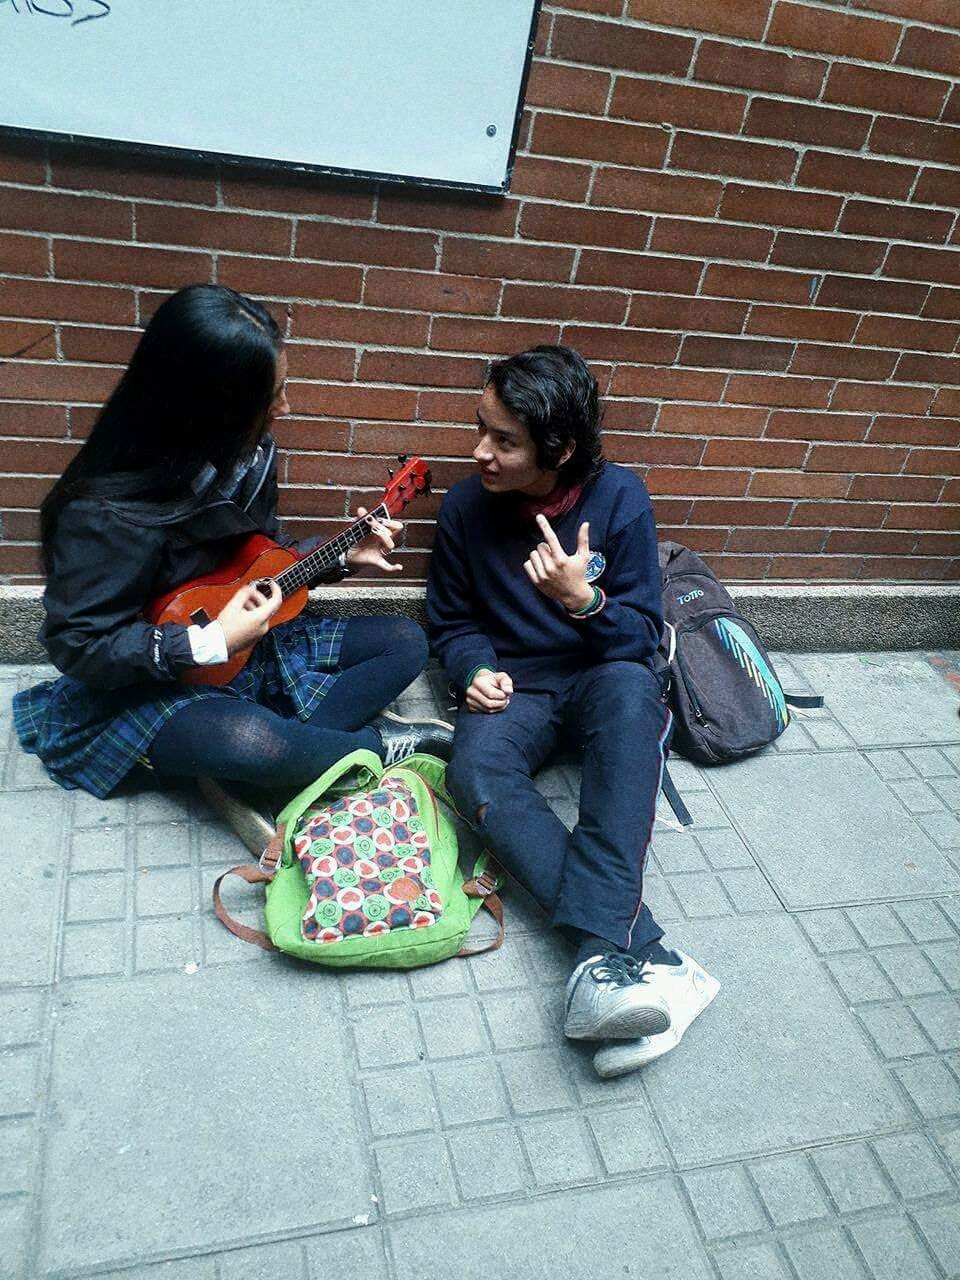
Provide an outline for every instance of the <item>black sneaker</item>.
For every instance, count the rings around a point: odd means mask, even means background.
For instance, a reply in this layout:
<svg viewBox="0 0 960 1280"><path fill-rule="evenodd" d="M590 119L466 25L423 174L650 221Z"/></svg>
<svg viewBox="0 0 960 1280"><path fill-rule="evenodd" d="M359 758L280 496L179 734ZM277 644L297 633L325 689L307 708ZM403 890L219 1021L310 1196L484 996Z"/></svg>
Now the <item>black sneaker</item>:
<svg viewBox="0 0 960 1280"><path fill-rule="evenodd" d="M370 722L370 726L380 737L384 748L383 761L386 767L392 766L416 753L425 753L448 761L451 755L453 740L453 726L447 722L435 719L410 719L385 710Z"/></svg>

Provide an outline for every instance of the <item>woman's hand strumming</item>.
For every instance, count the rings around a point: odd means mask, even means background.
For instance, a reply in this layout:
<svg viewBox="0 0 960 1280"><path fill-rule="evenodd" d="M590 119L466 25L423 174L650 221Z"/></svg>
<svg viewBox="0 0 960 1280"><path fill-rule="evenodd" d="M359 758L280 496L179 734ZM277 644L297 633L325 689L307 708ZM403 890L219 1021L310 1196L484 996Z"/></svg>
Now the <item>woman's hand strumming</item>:
<svg viewBox="0 0 960 1280"><path fill-rule="evenodd" d="M223 629L228 653L231 657L236 653L252 646L267 633L269 621L280 607L283 597L279 587L274 580L262 580L255 584L248 584L239 589L217 617Z"/></svg>

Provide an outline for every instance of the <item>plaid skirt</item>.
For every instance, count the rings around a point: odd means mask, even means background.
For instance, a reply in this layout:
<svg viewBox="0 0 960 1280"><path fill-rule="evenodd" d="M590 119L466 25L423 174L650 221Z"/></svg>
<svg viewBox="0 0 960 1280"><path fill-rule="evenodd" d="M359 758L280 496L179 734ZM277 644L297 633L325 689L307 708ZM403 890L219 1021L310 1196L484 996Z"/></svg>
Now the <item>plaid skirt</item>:
<svg viewBox="0 0 960 1280"><path fill-rule="evenodd" d="M301 617L270 631L256 646L244 669L227 686L143 685L114 690L95 690L68 676L39 684L14 696L14 724L24 750L39 756L50 776L66 789L83 789L103 799L138 765L147 764L147 752L158 731L180 708L201 699L230 698L259 703L285 717L306 721L339 676L339 660L346 620Z"/></svg>

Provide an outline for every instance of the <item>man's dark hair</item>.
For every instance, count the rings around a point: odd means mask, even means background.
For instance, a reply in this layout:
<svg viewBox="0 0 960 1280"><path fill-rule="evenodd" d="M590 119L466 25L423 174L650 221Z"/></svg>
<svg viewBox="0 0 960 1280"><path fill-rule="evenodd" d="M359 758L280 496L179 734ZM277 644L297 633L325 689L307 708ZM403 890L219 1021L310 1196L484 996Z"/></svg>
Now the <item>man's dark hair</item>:
<svg viewBox="0 0 960 1280"><path fill-rule="evenodd" d="M492 385L503 405L527 427L536 448L538 466L544 469L559 470L562 477L569 482L582 482L595 476L602 466L601 437L602 412L597 382L580 354L565 346L543 345L490 364L486 385ZM558 461L571 442L576 446L568 461L558 468Z"/></svg>

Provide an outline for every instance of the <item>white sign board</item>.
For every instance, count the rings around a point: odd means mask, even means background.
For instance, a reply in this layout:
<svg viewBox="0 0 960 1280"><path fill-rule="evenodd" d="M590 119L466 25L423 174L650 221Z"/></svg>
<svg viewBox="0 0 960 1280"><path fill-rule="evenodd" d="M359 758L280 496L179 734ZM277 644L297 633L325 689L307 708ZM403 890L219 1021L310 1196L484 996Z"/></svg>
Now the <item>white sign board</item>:
<svg viewBox="0 0 960 1280"><path fill-rule="evenodd" d="M0 124L16 130L121 142L335 172L493 191L507 189L538 0L0 0Z"/></svg>

